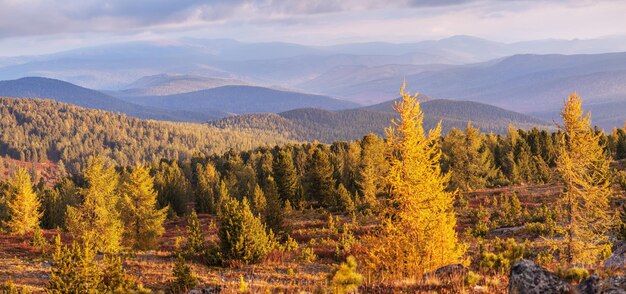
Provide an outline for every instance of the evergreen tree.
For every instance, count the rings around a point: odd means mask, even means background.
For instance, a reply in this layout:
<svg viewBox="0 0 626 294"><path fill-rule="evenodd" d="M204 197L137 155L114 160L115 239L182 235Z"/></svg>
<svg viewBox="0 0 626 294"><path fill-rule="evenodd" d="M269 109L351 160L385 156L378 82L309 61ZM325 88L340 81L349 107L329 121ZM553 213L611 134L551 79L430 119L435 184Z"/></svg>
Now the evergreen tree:
<svg viewBox="0 0 626 294"><path fill-rule="evenodd" d="M296 203L300 200L296 198L299 187L298 179L293 161L292 154L287 150L281 150L275 158L273 168L274 177L279 196L282 202L289 200L293 203Z"/></svg>
<svg viewBox="0 0 626 294"><path fill-rule="evenodd" d="M205 250L205 245L204 234L202 233L202 229L196 213L193 210L187 219L187 240L183 250L187 257L195 257L203 254Z"/></svg>
<svg viewBox="0 0 626 294"><path fill-rule="evenodd" d="M353 256L348 256L347 260L335 269L331 277L330 282L332 286L333 293L340 294L355 293L363 281L362 275L358 274L356 270L357 266L357 262Z"/></svg>
<svg viewBox="0 0 626 294"><path fill-rule="evenodd" d="M254 195L252 200L252 204L253 210L257 215L266 216L267 202L265 195L263 191L259 185L256 185L254 192Z"/></svg>
<svg viewBox="0 0 626 294"><path fill-rule="evenodd" d="M125 239L132 248L140 250L147 250L155 247L159 237L164 233L163 224L165 220L167 212L167 208L157 209L157 194L154 188L154 179L150 176L148 167L139 165L134 168L122 185L122 199L121 203L122 215L125 230L124 235Z"/></svg>
<svg viewBox="0 0 626 294"><path fill-rule="evenodd" d="M265 222L269 228L278 233L282 231L283 227L284 212L280 201L275 183L273 178L267 178L267 188L264 193L266 200L266 207Z"/></svg>
<svg viewBox="0 0 626 294"><path fill-rule="evenodd" d="M178 163L174 161L170 165L166 162L161 162L154 179L155 187L158 193L158 199L159 207L161 208L169 206L177 215L183 215L187 212L190 190L190 185Z"/></svg>
<svg viewBox="0 0 626 294"><path fill-rule="evenodd" d="M186 262L183 256L179 254L172 270L173 281L171 282L169 290L173 293L186 293L190 290L194 288L199 282L191 267Z"/></svg>
<svg viewBox="0 0 626 294"><path fill-rule="evenodd" d="M8 182L8 185L5 191L4 196L7 202L8 218L6 225L11 233L18 235L25 235L40 227L40 219L42 215L40 211L41 204L36 194L33 190L31 179L28 173L24 168L19 168L12 176Z"/></svg>
<svg viewBox="0 0 626 294"><path fill-rule="evenodd" d="M390 169L386 179L390 189L389 203L377 235L368 237L364 243L369 245L365 258L368 266L375 274L383 276L390 275L394 277L419 276L442 266L459 262L466 249L459 242L455 231L456 219L453 207L455 194L446 191L449 175L442 175L439 163L441 151L437 143L440 137L440 126L432 130L426 135L422 126L423 116L417 97L404 92L405 85L403 85L400 92L403 98L393 106L399 116L398 120L393 119L391 127L387 129L388 159L390 163Z"/></svg>
<svg viewBox="0 0 626 294"><path fill-rule="evenodd" d="M95 260L96 253L95 249L88 241L80 245L75 241L71 246L63 246L60 239L60 234L55 239L55 250L52 256L54 262L52 266L47 288L48 292L53 293L98 293L101 287L102 278L100 274L100 270Z"/></svg>
<svg viewBox="0 0 626 294"><path fill-rule="evenodd" d="M120 201L120 195L118 191L118 175L113 167L106 168L104 158L100 157L96 157L91 159L88 166L83 175L87 186L80 190L84 202L77 207L68 207L66 222L69 231L81 244L87 242L93 244L97 250L105 252L114 253L121 249L121 240L123 232L122 222L117 208Z"/></svg>
<svg viewBox="0 0 626 294"><path fill-rule="evenodd" d="M480 135L479 129L472 127L471 123L468 123L465 134L457 129L453 128L443 140L442 149L443 154L442 159L442 167L445 172L451 172L450 185L451 190L458 189L462 191L471 191L477 189L484 188L487 184L488 179L494 175L494 169L490 160L490 151L484 145Z"/></svg>
<svg viewBox="0 0 626 294"><path fill-rule="evenodd" d="M215 167L211 162L207 162L205 165L199 164L196 165L197 182L195 192L195 201L197 205L197 211L200 213L216 213L215 187L218 185L219 179L219 174Z"/></svg>
<svg viewBox="0 0 626 294"><path fill-rule="evenodd" d="M273 247L272 234L268 235L263 224L259 218L254 216L245 197L240 204L235 198L228 198L223 200L221 209L218 217L221 225L218 233L222 255L225 260L233 260L240 261L246 264L261 262Z"/></svg>
<svg viewBox="0 0 626 294"><path fill-rule="evenodd" d="M599 142L601 135L592 131L590 113L584 114L581 99L574 93L568 97L561 113L564 123L562 129L565 135L560 142L557 164L557 170L564 186L560 203L562 210L562 218L560 225L564 235L563 240L554 240L562 250L562 256L567 264L594 264L606 257L611 247L607 233L615 224L615 218L609 214L609 198L612 193L609 163Z"/></svg>
<svg viewBox="0 0 626 294"><path fill-rule="evenodd" d="M337 209L345 214L351 214L355 212L355 205L353 200L349 192L344 186L343 184L339 184L339 186L336 191L337 195Z"/></svg>
<svg viewBox="0 0 626 294"><path fill-rule="evenodd" d="M307 166L305 178L306 184L306 196L307 200L316 201L324 207L329 208L336 206L336 200L334 191L335 187L335 181L332 176L333 174L333 169L331 165L327 154L319 148L316 148Z"/></svg>

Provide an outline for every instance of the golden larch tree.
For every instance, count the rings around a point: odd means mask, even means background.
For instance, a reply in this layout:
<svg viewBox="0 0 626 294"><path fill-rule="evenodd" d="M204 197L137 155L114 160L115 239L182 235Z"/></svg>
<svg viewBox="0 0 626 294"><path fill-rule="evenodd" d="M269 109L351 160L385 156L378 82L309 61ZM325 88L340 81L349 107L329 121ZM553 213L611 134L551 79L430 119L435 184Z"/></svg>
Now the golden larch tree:
<svg viewBox="0 0 626 294"><path fill-rule="evenodd" d="M395 104L394 109L399 115L398 120L392 120L392 126L386 130L387 140L387 159L390 165L386 180L389 190L389 197L378 235L368 237L365 244L369 244L364 265L380 278L418 277L439 267L460 262L466 247L459 242L455 230L456 218L453 206L455 194L446 190L450 175L442 174L440 164L441 150L439 144L441 126L439 125L426 134L422 126L423 116L416 94L413 96L406 92L404 83L400 91L402 99Z"/></svg>
<svg viewBox="0 0 626 294"><path fill-rule="evenodd" d="M83 243L87 242L94 245L98 251L114 253L121 249L121 241L123 232L123 228L118 207L120 200L120 195L118 190L119 177L113 166L106 167L104 157L95 157L89 161L88 165L83 175L86 183L86 187L82 188L80 192L83 198L83 203L77 207L68 207L66 221L68 230L79 242Z"/></svg>
<svg viewBox="0 0 626 294"><path fill-rule="evenodd" d="M40 226L40 219L42 215L40 208L41 205L36 194L33 190L31 179L26 169L18 168L14 173L7 183L8 185L4 195L7 202L7 207L9 218L6 225L11 233L18 235L23 235L33 231Z"/></svg>
<svg viewBox="0 0 626 294"><path fill-rule="evenodd" d="M610 246L609 239L606 233L615 223L615 219L609 212L609 199L612 193L609 162L601 144L601 133L595 133L591 127L591 115L583 112L581 99L574 92L567 99L561 113L564 123L561 129L564 133L558 150L557 169L564 187L559 201L561 213L561 230L564 235L563 240L553 240L562 253L562 257L567 264L581 264L585 265L594 264L600 261L610 253Z"/></svg>

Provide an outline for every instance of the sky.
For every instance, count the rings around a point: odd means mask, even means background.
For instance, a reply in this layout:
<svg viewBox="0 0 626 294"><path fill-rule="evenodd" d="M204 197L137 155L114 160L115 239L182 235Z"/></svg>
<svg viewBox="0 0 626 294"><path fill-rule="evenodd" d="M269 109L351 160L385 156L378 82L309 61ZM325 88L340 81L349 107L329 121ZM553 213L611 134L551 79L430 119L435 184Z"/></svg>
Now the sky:
<svg viewBox="0 0 626 294"><path fill-rule="evenodd" d="M626 36L626 0L203 0L0 0L0 56L38 55L89 46L138 40L168 41L186 37L201 38L227 38L252 42L282 41L310 45L325 45L355 42L381 41L399 43L444 38L456 35L469 35L502 42L511 42L552 38L559 39L589 39L611 36Z"/></svg>

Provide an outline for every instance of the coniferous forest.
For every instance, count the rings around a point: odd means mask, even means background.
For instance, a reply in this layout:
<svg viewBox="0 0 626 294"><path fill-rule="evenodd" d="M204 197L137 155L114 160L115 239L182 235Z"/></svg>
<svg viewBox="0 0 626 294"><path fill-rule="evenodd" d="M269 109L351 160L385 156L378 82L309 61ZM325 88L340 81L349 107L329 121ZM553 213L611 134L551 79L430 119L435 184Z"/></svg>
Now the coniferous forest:
<svg viewBox="0 0 626 294"><path fill-rule="evenodd" d="M426 129L420 101L403 87L394 106L395 115L381 137L372 133L357 140L327 143L295 141L282 133L221 129L206 125L150 121L44 100L1 99L0 177L0 277L7 277L0 286L3 293L47 292L52 293L185 293L191 290L217 292L355 293L441 292L446 293L528 293L523 270L539 271L551 281L542 291L596 293L584 292L589 282L602 291L623 286L624 244L626 237L626 172L622 163L626 156L626 130L618 127L607 134L596 127L577 94L565 98L559 124L553 129L517 129L511 125L505 134L486 133L471 124L443 132L440 124ZM53 172L42 173L42 166L48 166Z"/></svg>

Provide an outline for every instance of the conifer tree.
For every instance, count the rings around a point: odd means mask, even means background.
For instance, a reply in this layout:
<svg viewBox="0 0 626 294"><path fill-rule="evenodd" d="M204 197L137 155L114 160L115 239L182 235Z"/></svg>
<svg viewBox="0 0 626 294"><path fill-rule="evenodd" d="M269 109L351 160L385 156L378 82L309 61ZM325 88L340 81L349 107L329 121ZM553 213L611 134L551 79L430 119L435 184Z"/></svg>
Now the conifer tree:
<svg viewBox="0 0 626 294"><path fill-rule="evenodd" d="M264 192L266 200L266 207L265 222L269 228L278 233L278 232L282 231L283 227L284 212L278 194L276 186L274 181L271 177L267 179L267 188Z"/></svg>
<svg viewBox="0 0 626 294"><path fill-rule="evenodd" d="M177 215L184 215L187 211L187 206L189 201L190 185L182 170L176 161L175 161L170 164L162 161L155 175L155 188L158 193L158 203L161 208L169 206Z"/></svg>
<svg viewBox="0 0 626 294"><path fill-rule="evenodd" d="M563 240L553 240L562 251L562 257L567 264L594 264L601 261L610 251L611 247L607 233L609 229L613 228L616 222L615 218L609 214L609 198L612 193L609 162L605 156L600 140L601 133L595 133L591 127L590 113L584 114L581 99L574 93L569 96L565 103L561 113L564 123L562 130L565 134L560 143L557 161L557 170L564 186L560 203L563 212L560 224L564 236Z"/></svg>
<svg viewBox="0 0 626 294"><path fill-rule="evenodd" d="M79 191L83 198L83 203L76 207L68 207L66 223L69 231L81 244L87 242L94 245L97 250L112 253L119 251L121 248L121 241L123 230L121 218L117 207L120 201L120 195L118 191L118 175L113 167L106 167L104 158L100 157L96 157L91 159L83 175L87 186Z"/></svg>
<svg viewBox="0 0 626 294"><path fill-rule="evenodd" d="M195 193L195 201L197 205L197 211L200 213L216 213L215 187L217 187L219 180L219 173L211 162L208 162L204 165L198 163L196 167L197 183Z"/></svg>
<svg viewBox="0 0 626 294"><path fill-rule="evenodd" d="M266 214L267 205L267 201L264 193L260 186L257 184L255 187L252 203L253 211L258 215L260 215L264 217Z"/></svg>
<svg viewBox="0 0 626 294"><path fill-rule="evenodd" d="M344 186L343 184L339 184L339 186L336 191L337 195L337 209L342 212L346 214L351 214L355 212L355 205L353 200L349 192Z"/></svg>
<svg viewBox="0 0 626 294"><path fill-rule="evenodd" d="M266 234L265 227L259 219L253 215L246 198L244 198L240 204L235 198L230 197L223 200L219 215L218 216L221 224L218 233L222 255L227 260L235 260L243 262L247 264L260 262L266 256L273 247L273 242L271 235Z"/></svg>
<svg viewBox="0 0 626 294"><path fill-rule="evenodd" d="M4 196L7 202L8 218L6 225L11 233L18 235L24 235L40 227L40 219L42 215L40 211L41 205L37 196L33 189L30 176L25 169L19 168L12 176L9 181Z"/></svg>
<svg viewBox="0 0 626 294"><path fill-rule="evenodd" d="M392 120L392 126L386 130L387 135L388 157L390 167L386 180L390 188L390 198L378 234L367 238L364 243L369 245L365 258L367 267L379 276L406 277L420 276L441 266L459 262L464 253L465 247L459 243L455 230L456 218L453 208L454 194L445 190L450 176L442 175L439 163L441 151L437 143L440 137L440 125L433 129L426 135L422 126L423 116L417 97L405 92L405 84L400 91L402 98L394 107L400 118Z"/></svg>
<svg viewBox="0 0 626 294"><path fill-rule="evenodd" d="M377 177L376 170L373 164L373 160L367 157L363 157L358 172L358 177L356 183L359 188L359 194L361 198L361 202L364 206L365 209L373 209L377 207L377 202L376 198L378 190L376 183Z"/></svg>
<svg viewBox="0 0 626 294"><path fill-rule="evenodd" d="M184 252L186 256L190 257L194 257L203 254L205 249L205 245L204 234L202 233L202 229L196 213L193 210L187 218L187 239L186 243L184 247Z"/></svg>
<svg viewBox="0 0 626 294"><path fill-rule="evenodd" d="M154 181L149 172L149 167L139 165L134 168L122 185L122 199L121 203L122 215L125 230L124 235L125 239L133 249L146 250L153 248L164 231L163 224L165 220L167 212L167 208L157 209L157 194L154 188Z"/></svg>
<svg viewBox="0 0 626 294"><path fill-rule="evenodd" d="M300 199L296 199L296 197L299 187L298 179L291 152L287 150L281 150L275 158L273 166L274 177L276 184L279 196L282 202L289 200L293 203L295 203Z"/></svg>
<svg viewBox="0 0 626 294"><path fill-rule="evenodd" d="M170 285L170 291L177 294L180 293L186 293L190 290L194 288L199 282L191 267L186 262L183 256L179 254L173 267L172 272L173 279Z"/></svg>
<svg viewBox="0 0 626 294"><path fill-rule="evenodd" d="M479 129L473 127L469 122L464 134L460 130L453 128L444 139L442 145L442 150L443 154L442 161L442 166L445 172L451 171L450 186L452 190L457 189L464 191L469 191L486 187L489 178L494 174L494 169L490 160L489 154L489 150L483 146L483 142L480 136Z"/></svg>
<svg viewBox="0 0 626 294"><path fill-rule="evenodd" d="M52 266L47 288L48 292L53 293L98 293L100 289L102 280L98 266L95 260L96 252L95 248L88 242L79 245L76 241L70 246L65 246L61 243L60 234L55 239L55 249L52 256L54 262Z"/></svg>
<svg viewBox="0 0 626 294"><path fill-rule="evenodd" d="M333 178L333 170L327 154L319 148L316 148L308 163L305 176L306 184L306 199L316 201L323 206L330 209L336 205L336 199L334 191L335 187L335 181Z"/></svg>

